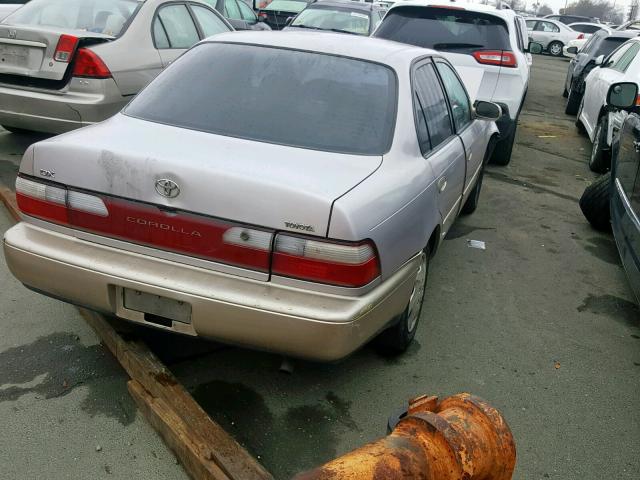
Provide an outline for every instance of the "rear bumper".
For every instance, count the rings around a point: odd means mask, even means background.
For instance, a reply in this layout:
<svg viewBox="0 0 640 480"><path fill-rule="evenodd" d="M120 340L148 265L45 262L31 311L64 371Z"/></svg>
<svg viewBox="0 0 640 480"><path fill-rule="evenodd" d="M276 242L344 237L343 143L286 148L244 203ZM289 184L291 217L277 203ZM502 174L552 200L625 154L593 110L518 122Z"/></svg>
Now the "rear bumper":
<svg viewBox="0 0 640 480"><path fill-rule="evenodd" d="M4 251L8 266L16 278L29 287L60 299L146 325L171 331L210 338L224 342L319 361L331 361L341 359L356 350L389 324L391 320L403 311L409 299L419 261L418 256L412 259L390 278L365 294L353 296L331 294L240 277L100 245L22 222L5 232ZM174 321L168 328L147 322L144 313L124 308L122 297L124 288L131 289L191 304L191 320L186 323Z"/></svg>
<svg viewBox="0 0 640 480"><path fill-rule="evenodd" d="M7 85L0 85L0 124L12 127L49 133L62 133L104 120L118 112L128 102L128 98L121 95L113 79L87 79L73 78L68 88L62 91L55 91L29 90Z"/></svg>

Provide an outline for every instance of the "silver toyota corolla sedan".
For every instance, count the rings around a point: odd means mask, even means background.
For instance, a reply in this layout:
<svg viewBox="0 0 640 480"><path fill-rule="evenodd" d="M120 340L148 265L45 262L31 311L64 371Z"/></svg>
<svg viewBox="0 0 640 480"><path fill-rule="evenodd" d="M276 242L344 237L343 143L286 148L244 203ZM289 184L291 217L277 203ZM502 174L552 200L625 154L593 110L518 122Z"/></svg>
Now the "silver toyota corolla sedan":
<svg viewBox="0 0 640 480"><path fill-rule="evenodd" d="M28 130L59 133L101 121L120 111L124 105L164 68L203 38L234 29L213 8L200 0L176 1L168 0L32 0L0 23L0 125L11 131Z"/></svg>
<svg viewBox="0 0 640 480"><path fill-rule="evenodd" d="M494 120L500 116L500 106L483 101L471 106L464 87L452 66L434 51L366 37L349 38L334 33L250 32L219 35L194 47L151 83L119 114L101 123L34 144L24 155L15 189L24 220L5 234L5 256L12 273L27 286L51 296L149 326L309 359L328 361L343 358L374 337L389 348L402 351L414 337L421 311L429 260L459 213L473 211L477 205L485 163L498 133Z"/></svg>

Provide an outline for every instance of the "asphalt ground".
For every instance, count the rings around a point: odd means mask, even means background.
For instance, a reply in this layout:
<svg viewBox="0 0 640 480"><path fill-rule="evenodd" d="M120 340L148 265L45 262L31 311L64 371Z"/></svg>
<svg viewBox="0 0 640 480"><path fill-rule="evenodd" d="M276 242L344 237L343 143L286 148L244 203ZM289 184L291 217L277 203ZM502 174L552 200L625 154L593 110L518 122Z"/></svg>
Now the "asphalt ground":
<svg viewBox="0 0 640 480"><path fill-rule="evenodd" d="M561 94L567 60L537 56L510 166L488 168L478 211L458 220L431 263L426 301L415 343L403 357L384 357L368 346L341 363L326 365L295 361L293 373L280 373L280 356L211 344L144 331L144 335L204 408L279 478L285 478L384 435L388 416L404 405L409 397L425 393L443 396L465 391L481 396L502 411L513 431L519 451L515 479L640 479L640 314L629 288L612 237L592 230L581 214L577 201L586 185L595 178L586 165L591 143L576 130L573 117L565 116ZM36 478L45 471L48 478L178 478L181 474L172 457L143 422L126 393L123 374L70 307L27 291L8 275L4 262L0 269L3 287L0 293L0 459L6 478ZM21 152L34 139L0 132L0 180L11 183ZM74 362L93 374L71 375ZM485 241L486 250L469 247L469 240ZM72 359L65 353L69 346L83 353ZM5 230L9 222L2 216L0 223ZM105 445L97 453L95 443Z"/></svg>

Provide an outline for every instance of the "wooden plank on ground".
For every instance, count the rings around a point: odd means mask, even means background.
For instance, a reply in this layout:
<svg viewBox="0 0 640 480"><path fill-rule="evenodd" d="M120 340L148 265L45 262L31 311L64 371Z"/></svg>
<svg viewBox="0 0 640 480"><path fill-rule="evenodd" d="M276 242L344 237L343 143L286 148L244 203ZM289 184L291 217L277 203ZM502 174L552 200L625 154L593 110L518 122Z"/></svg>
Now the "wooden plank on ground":
<svg viewBox="0 0 640 480"><path fill-rule="evenodd" d="M153 426L163 439L166 444L173 450L181 461L182 465L192 478L205 480L231 480L210 457L210 449L195 440L197 436L190 428L162 399L154 397L136 380L129 380L128 387L130 394L149 423Z"/></svg>
<svg viewBox="0 0 640 480"><path fill-rule="evenodd" d="M131 378L139 382L152 397L160 399L172 410L176 413L192 433L194 442L206 446L210 450L205 457L210 459L232 480L270 480L274 478L258 462L219 425L215 423L178 381L175 377L143 343L125 340L118 334L103 316L85 309L80 309L82 315L115 356Z"/></svg>
<svg viewBox="0 0 640 480"><path fill-rule="evenodd" d="M18 221L20 218L19 210L17 204L15 194L12 190L5 186L0 184L0 198L14 220Z"/></svg>

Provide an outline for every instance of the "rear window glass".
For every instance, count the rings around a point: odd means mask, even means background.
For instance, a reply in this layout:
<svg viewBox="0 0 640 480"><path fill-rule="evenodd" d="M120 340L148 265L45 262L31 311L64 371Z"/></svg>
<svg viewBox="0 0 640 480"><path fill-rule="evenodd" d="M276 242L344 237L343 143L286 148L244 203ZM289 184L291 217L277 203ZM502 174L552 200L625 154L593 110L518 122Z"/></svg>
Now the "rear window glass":
<svg viewBox="0 0 640 480"><path fill-rule="evenodd" d="M594 55L596 57L602 55L607 56L622 44L628 40L628 38L619 38L613 37L615 38L606 38L601 42L596 51Z"/></svg>
<svg viewBox="0 0 640 480"><path fill-rule="evenodd" d="M446 51L455 51L466 53L479 49L488 49L511 50L507 26L500 18L482 13L442 8L401 7L390 10L374 34L374 36L423 47Z"/></svg>
<svg viewBox="0 0 640 480"><path fill-rule="evenodd" d="M6 24L54 27L118 36L141 2L134 0L33 0L2 21Z"/></svg>
<svg viewBox="0 0 640 480"><path fill-rule="evenodd" d="M289 0L275 0L262 9L269 11L282 11L299 13L307 7L307 2L303 1Z"/></svg>
<svg viewBox="0 0 640 480"><path fill-rule="evenodd" d="M389 150L394 129L397 98L397 82L393 69L382 65L355 59L315 53L249 45L205 43L189 51L138 95L125 110L125 114L150 121L222 135L318 150L365 155L382 155Z"/></svg>
<svg viewBox="0 0 640 480"><path fill-rule="evenodd" d="M356 12L352 10L337 8L316 8L310 7L299 14L291 24L292 27L304 27L327 30L335 30L364 35L368 35L370 22L369 15L363 12Z"/></svg>

